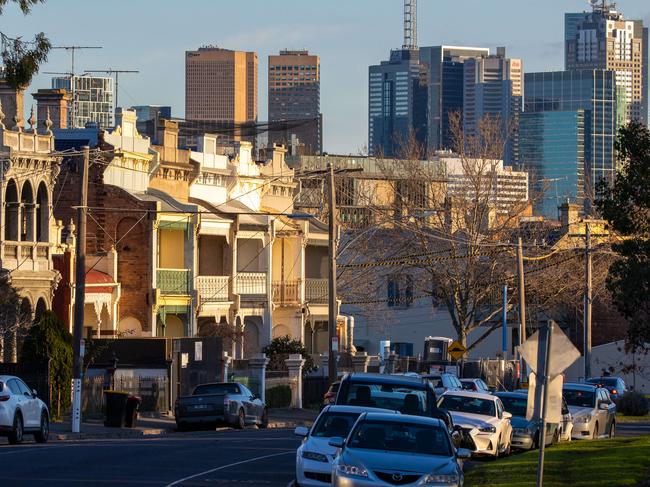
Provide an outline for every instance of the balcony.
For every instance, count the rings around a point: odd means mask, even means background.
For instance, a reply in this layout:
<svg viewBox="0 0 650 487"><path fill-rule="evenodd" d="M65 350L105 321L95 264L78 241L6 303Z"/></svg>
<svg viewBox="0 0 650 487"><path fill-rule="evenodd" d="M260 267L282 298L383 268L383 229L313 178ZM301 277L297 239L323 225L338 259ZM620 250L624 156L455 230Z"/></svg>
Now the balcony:
<svg viewBox="0 0 650 487"><path fill-rule="evenodd" d="M266 297L267 291L267 274L263 272L239 272L235 278L235 293L239 295L262 297Z"/></svg>
<svg viewBox="0 0 650 487"><path fill-rule="evenodd" d="M212 303L225 302L229 301L229 288L230 276L197 276L197 288L199 295L200 303Z"/></svg>
<svg viewBox="0 0 650 487"><path fill-rule="evenodd" d="M285 281L276 281L272 283L272 298L274 303L281 304L295 304L300 303L300 296L301 280L287 280Z"/></svg>
<svg viewBox="0 0 650 487"><path fill-rule="evenodd" d="M22 271L46 271L51 269L50 261L51 253L51 247L49 243L45 242L26 242L4 241L0 247L0 263L2 267L11 271L19 269Z"/></svg>
<svg viewBox="0 0 650 487"><path fill-rule="evenodd" d="M320 304L328 304L328 279L318 278L308 278L305 282L305 300L307 303Z"/></svg>
<svg viewBox="0 0 650 487"><path fill-rule="evenodd" d="M158 269L156 278L157 286L160 290L162 294L173 295L189 295L191 291L190 276L190 270L186 269Z"/></svg>

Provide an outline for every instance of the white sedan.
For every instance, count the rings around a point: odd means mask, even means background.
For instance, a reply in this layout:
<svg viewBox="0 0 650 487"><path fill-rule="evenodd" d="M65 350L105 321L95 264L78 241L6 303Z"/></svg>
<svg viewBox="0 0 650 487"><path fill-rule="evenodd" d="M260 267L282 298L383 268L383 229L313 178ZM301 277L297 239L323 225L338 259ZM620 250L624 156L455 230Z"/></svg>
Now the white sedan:
<svg viewBox="0 0 650 487"><path fill-rule="evenodd" d="M294 484L300 487L323 487L331 485L331 476L332 464L337 452L337 448L328 444L331 437L346 438L359 416L364 412L376 412L394 414L399 414L399 412L385 409L340 405L331 405L324 408L312 426L311 430L305 427L299 427L295 429L295 434L304 438L296 453L296 480Z"/></svg>
<svg viewBox="0 0 650 487"><path fill-rule="evenodd" d="M438 407L445 409L451 414L454 424L461 427L463 432L463 446L473 451L474 455L487 455L496 457L509 454L511 448L512 432L512 427L510 423L511 414L505 410L500 398L489 394L464 391L449 391L442 395L438 403Z"/></svg>

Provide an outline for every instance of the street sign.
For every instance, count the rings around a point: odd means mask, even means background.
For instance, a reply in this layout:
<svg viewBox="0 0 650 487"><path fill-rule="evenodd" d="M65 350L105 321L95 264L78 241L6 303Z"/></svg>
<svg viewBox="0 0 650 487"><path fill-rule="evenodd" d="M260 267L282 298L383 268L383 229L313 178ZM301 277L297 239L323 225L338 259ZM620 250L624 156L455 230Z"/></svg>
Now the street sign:
<svg viewBox="0 0 650 487"><path fill-rule="evenodd" d="M454 341L449 345L448 349L448 353L453 360L458 360L466 354L467 350L460 342Z"/></svg>
<svg viewBox="0 0 650 487"><path fill-rule="evenodd" d="M338 352L339 346L338 338L339 337L336 336L332 337L332 351L334 352Z"/></svg>
<svg viewBox="0 0 650 487"><path fill-rule="evenodd" d="M550 355L552 359L549 362L549 376L552 378L561 373L580 357L580 353L559 327L554 327L553 338L551 345ZM538 349L540 336L540 332L536 331L533 335L528 338L519 348L521 354L531 370L539 375L541 371L538 370Z"/></svg>

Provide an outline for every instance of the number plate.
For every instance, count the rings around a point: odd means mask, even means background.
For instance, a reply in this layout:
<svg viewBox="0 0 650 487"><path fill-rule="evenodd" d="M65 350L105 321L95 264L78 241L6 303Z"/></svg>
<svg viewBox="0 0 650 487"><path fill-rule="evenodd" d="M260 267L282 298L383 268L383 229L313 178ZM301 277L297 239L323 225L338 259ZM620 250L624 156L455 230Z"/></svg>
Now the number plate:
<svg viewBox="0 0 650 487"><path fill-rule="evenodd" d="M201 404L197 405L193 405L192 404L191 409L196 410L202 410L209 409L209 405Z"/></svg>

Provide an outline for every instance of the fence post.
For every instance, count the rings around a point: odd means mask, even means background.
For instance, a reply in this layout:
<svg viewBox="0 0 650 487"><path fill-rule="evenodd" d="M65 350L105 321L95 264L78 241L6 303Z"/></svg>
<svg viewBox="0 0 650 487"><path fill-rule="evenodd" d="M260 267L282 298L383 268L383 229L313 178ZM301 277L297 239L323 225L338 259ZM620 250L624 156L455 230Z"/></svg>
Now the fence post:
<svg viewBox="0 0 650 487"><path fill-rule="evenodd" d="M289 372L289 378L291 382L291 393L292 391L291 408L302 409L302 369L305 361L300 354L292 354L284 360Z"/></svg>
<svg viewBox="0 0 650 487"><path fill-rule="evenodd" d="M229 355L227 351L223 351L222 364L222 381L224 382L228 382L229 373L231 364L233 359Z"/></svg>
<svg viewBox="0 0 650 487"><path fill-rule="evenodd" d="M322 353L321 356L321 370L325 376L327 376L329 368L329 354L327 353Z"/></svg>
<svg viewBox="0 0 650 487"><path fill-rule="evenodd" d="M354 372L361 372L366 373L368 365L370 358L366 352L357 352L352 356L352 360L353 368Z"/></svg>
<svg viewBox="0 0 650 487"><path fill-rule="evenodd" d="M258 394L261 400L265 403L265 377L266 367L269 362L269 360L264 353L259 353L254 355L248 360L250 372L251 377L257 380L258 384Z"/></svg>

